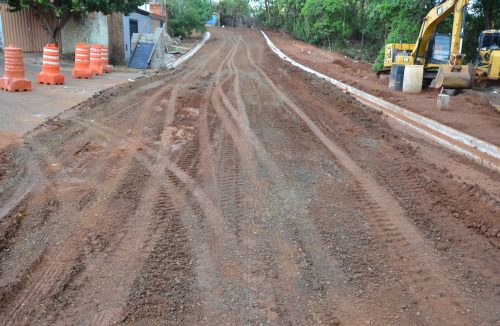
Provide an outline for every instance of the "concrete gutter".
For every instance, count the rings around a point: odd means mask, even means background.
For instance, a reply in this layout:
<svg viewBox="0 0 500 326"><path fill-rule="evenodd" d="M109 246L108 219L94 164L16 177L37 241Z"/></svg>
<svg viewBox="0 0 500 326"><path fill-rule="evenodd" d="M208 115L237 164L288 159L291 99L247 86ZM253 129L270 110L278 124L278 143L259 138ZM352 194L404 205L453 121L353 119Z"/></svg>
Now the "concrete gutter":
<svg viewBox="0 0 500 326"><path fill-rule="evenodd" d="M175 61L168 64L167 63L167 68L169 69L173 69L187 60L200 50L203 45L209 40L211 36L211 32L206 32L204 35L203 39L193 48L183 55L178 59Z"/></svg>
<svg viewBox="0 0 500 326"><path fill-rule="evenodd" d="M362 103L371 108L382 112L399 122L410 127L419 133L454 151L467 156L484 165L497 171L500 171L500 148L487 142L415 113L389 102L334 79L318 72L295 61L286 55L276 47L265 33L261 31L268 45L274 53L282 59L303 70L331 83L341 89L348 92L354 97Z"/></svg>

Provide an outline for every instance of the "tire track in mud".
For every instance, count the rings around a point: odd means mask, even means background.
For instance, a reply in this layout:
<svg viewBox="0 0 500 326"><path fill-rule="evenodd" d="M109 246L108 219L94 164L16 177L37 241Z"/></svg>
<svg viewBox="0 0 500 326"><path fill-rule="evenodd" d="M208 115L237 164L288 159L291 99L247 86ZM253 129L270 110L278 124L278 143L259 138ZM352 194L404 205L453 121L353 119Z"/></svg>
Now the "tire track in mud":
<svg viewBox="0 0 500 326"><path fill-rule="evenodd" d="M106 302L122 302L121 298L127 295L129 286L135 278L143 262L155 246L161 233L157 232L152 235L154 241L148 241L150 224L152 224L153 214L158 204L163 205L161 197L164 193L160 192L159 188L163 183L163 176L168 160L164 160L170 149L173 129L169 127L175 118L176 106L176 101L183 83L177 83L171 92L170 98L166 103L166 110L163 131L160 142L160 147L153 156L154 165L149 164L141 154L136 153L136 156L151 174L150 183L136 212L136 217L131 219L132 226L125 228L126 234L122 240L123 246L119 245L109 258L105 256L92 264L98 266L104 266L105 270L97 275L90 276L97 280L93 284L100 284L97 290L102 294L97 297L106 298ZM110 292L101 286L106 283L103 279L113 274L109 269L120 270L125 270L125 262L129 271L119 282L123 287L121 292L117 291ZM117 306L100 312L93 320L120 321L124 315L122 307ZM96 132L108 138L111 136L117 140L123 137L122 133L99 123L94 122L90 125L95 127ZM183 76L181 80L186 80L202 70L211 59L207 58L205 62L199 65L193 70ZM127 264L127 256L131 256L135 259ZM87 286L86 290L92 292L92 287ZM142 218L140 223L135 222L138 218ZM135 261L135 268L129 265ZM149 242L147 247L143 247L145 242ZM212 54L212 58L218 53ZM107 284L113 285L113 281ZM114 294L110 298L110 293Z"/></svg>
<svg viewBox="0 0 500 326"><path fill-rule="evenodd" d="M144 155L136 152L136 157L142 165L144 165L148 171L152 171L155 176L154 180L161 185L167 185L167 189L171 190L170 194L178 192L183 186L182 182L175 183L176 189L172 189L172 183L167 176L162 175L167 167L167 163L170 167L175 164L164 159L165 151L170 145L171 134L164 137L161 143L162 150L159 151L160 155L156 152L152 152L150 156L158 156L153 161L158 163L152 163L150 159ZM197 160L196 150L185 153L189 155L181 155L181 169L176 167L176 171L181 174L181 177L184 182L190 183L191 187L191 191L197 191L201 193L198 197L207 202L208 198L202 194L202 190L194 188L196 183L189 178L194 177L194 164ZM79 122L94 130L93 131L105 137L119 139L127 136L121 132L102 124L94 122L88 122L83 120ZM178 88L174 88L170 101L168 101L168 108L165 115L168 122L166 125L165 134L173 132L168 126L175 117L176 105L175 105L178 94ZM92 319L93 322L101 320L112 320L116 321L123 317L120 308L100 312L98 317ZM164 192L160 191L157 198L154 196L148 196L154 198L158 204L154 207L161 209L165 199ZM162 233L162 229L152 235L156 240ZM180 171L186 171L192 176L189 176ZM148 227L148 223L141 223L144 227ZM131 254L127 248L127 255ZM155 170L162 173L154 173ZM157 166L162 164L162 168ZM153 185L152 189L156 189ZM156 241L152 241L153 245ZM194 226L194 223L189 224Z"/></svg>
<svg viewBox="0 0 500 326"><path fill-rule="evenodd" d="M118 136L119 138L120 134L117 132L112 131L114 130L109 131L111 128L106 128L102 125L97 124L99 127L97 132L105 136L109 136L108 133L111 135ZM209 202L208 198L205 198L202 191L198 189L193 189L194 185L192 183L191 187L194 194L200 201ZM177 174L185 183L190 181L184 177L180 171L181 170L173 170L177 172ZM213 209L211 209L209 204L209 208L205 208L205 210L211 210L212 214L208 214L208 216L215 216L218 214L213 213ZM105 316L100 316L97 320L109 320L109 318ZM169 101L169 107L174 107L173 101ZM110 309L112 314L116 315L116 310ZM169 115L167 112L167 116L173 117L174 116L171 111ZM178 94L174 91L172 91L174 97ZM162 145L166 143L162 141ZM151 166L147 169L151 170ZM162 162L167 162L166 160Z"/></svg>
<svg viewBox="0 0 500 326"><path fill-rule="evenodd" d="M28 304L31 299L51 293L50 282L55 280L60 276L61 270L65 268L71 272L75 272L76 265L72 269L68 266L64 266L64 261L59 261L57 265L52 265L43 271L43 279L37 282L33 280L42 263L46 261L49 254L56 255L59 259L63 258L62 252L48 248L49 240L57 233L57 228L52 224L46 222L49 216L62 210L65 205L60 199L58 194L51 189L51 185L47 185L47 177L41 170L42 161L38 161L32 157L48 150L45 146L30 137L31 148L37 148L28 159L28 169L37 172L29 173L27 179L34 177L39 183L37 188L31 189L26 193L34 207L29 207L29 211L25 211L21 216L27 225L23 228L32 228L26 236L25 240L28 244L20 244L20 248L10 247L8 253L11 257L2 257L1 276L2 276L1 289L2 295L0 299L3 303L0 311L4 311L6 318L0 321L3 324L9 324L13 321L9 319L11 315L6 310L6 302L9 302L10 298L15 296L15 292L21 292L24 283L33 283L34 288L31 292L20 298L22 305L14 307L14 314L22 311L24 305ZM44 205L52 200L55 203L60 203L53 209L47 209ZM26 214L43 217L41 221L37 221ZM46 161L52 160L56 157L48 153ZM50 194L55 197L44 200L43 197ZM66 176L65 171L60 171L56 174ZM35 228L31 223L37 223ZM22 318L28 318L24 314ZM22 232L17 229L17 233Z"/></svg>
<svg viewBox="0 0 500 326"><path fill-rule="evenodd" d="M461 324L468 317L472 323L474 317L467 315L457 315L454 311L450 311L450 304L464 313L468 305L454 284L447 278L442 277L449 272L444 268L435 259L431 249L427 245L416 229L407 219L403 210L399 204L385 189L380 186L351 159L348 154L327 137L307 115L286 95L279 88L261 68L250 59L253 65L260 73L277 96L301 118L311 131L328 149L342 165L352 176L356 182L354 192L367 203L370 212L376 212L374 216L368 215L371 223L377 232L379 237L388 243L387 249L396 260L403 260L407 272L404 277L412 292L422 306L433 319ZM437 288L443 289L445 293L435 294ZM391 234L386 231L387 227L391 228Z"/></svg>
<svg viewBox="0 0 500 326"><path fill-rule="evenodd" d="M277 200L282 202L277 206L286 207L282 215L290 217L277 219L284 231L278 232L274 235L277 247L279 244L276 238L281 237L280 243L288 241L293 243L297 252L294 256L303 256L309 267L300 269L301 277L310 287L319 292L311 295L317 300L321 300L323 306L319 305L319 301L314 302L308 309L307 318L316 322L328 320L338 320L337 316L345 315L351 322L360 323L370 319L370 315L363 312L370 311L349 294L340 290L347 281L347 277L342 273L339 262L329 253L316 228L305 213L305 208L301 202L301 195L298 191L292 190L292 194L287 195L297 197L292 199L285 199L280 196ZM269 176L272 181L273 193L282 194L290 193L290 184L285 179L283 173L266 151L254 133L250 131L255 146L263 150L256 150L262 157L262 165L270 172ZM263 95L263 90L257 89L255 85L262 85L262 81L251 77L247 82L246 90L247 102L251 103L252 93ZM291 138L285 145L299 154L303 149L300 140ZM255 65L248 44L245 40L247 61L250 66ZM272 127L287 131L290 122ZM330 282L332 275L335 275L335 282ZM331 311L324 311L325 304ZM274 118L273 121L281 121L280 118ZM287 235L283 238L283 232ZM293 132L292 136L298 135ZM302 293L302 297L306 294Z"/></svg>
<svg viewBox="0 0 500 326"><path fill-rule="evenodd" d="M57 232L56 225L48 222L48 218L66 209L68 205L61 198L59 193L48 180L48 176L43 173L41 166L45 166L51 161L57 161L54 155L50 154L48 148L32 137L28 137L32 155L24 154L28 156L27 171L27 176L21 183L20 189L25 185L26 180L35 181L38 188L29 187L25 190L26 202L18 205L11 213L18 221L18 227L9 237L14 238L21 232L29 232L25 236L25 243L15 242L0 256L1 263L0 268L0 301L4 303L8 301L8 297L21 289L23 283L28 282L33 278L33 274L45 259L48 252L49 241ZM35 157L39 153L48 153L43 161L38 161ZM63 169L56 173L57 177L69 177ZM30 203L28 206L28 198Z"/></svg>
<svg viewBox="0 0 500 326"><path fill-rule="evenodd" d="M361 324L381 316L377 323L398 324L385 316L400 313L399 299L418 300L414 309L423 308L423 316L407 322L473 322L470 315L458 315L467 303L453 282L416 229L406 219L406 209L369 168L358 162L358 153L345 150L326 123L286 94L286 78L273 75L274 68L263 63L263 42L248 43L240 33L228 31L214 32L215 40L206 45L213 53L187 65L189 70L171 77L170 84L151 88L147 102L133 97L141 105L114 112L90 113L66 117L74 124L75 139L53 158L45 158L45 163L75 161L56 172L40 172L50 181L71 179L71 192L79 193L79 178L86 178L97 184L101 176L98 171L80 172L119 164L119 169L103 180L104 190L88 190L78 196L78 206L73 200L56 207L53 219L72 218L53 228L54 220L37 230L40 239L53 242L31 264L18 265L31 269L0 311L9 313L10 323L111 324L213 325L288 324ZM348 269L359 266L339 256L352 255L354 261L370 254L372 248L358 249L357 244L365 239L348 230L346 247L335 248L345 237L328 241L327 237L341 233L332 222L343 209L336 200L359 201L360 205L348 204L349 208L361 212L354 223L370 225L377 239L377 257L392 264L382 267L396 271L392 275L401 276L411 293L402 293L382 285L379 293L358 297ZM303 179L323 168L322 163L306 156L318 154L335 166L331 181L321 181L326 193L314 209L309 207L313 181ZM66 198L63 187L49 196L63 202ZM118 151L109 164L103 165L113 150ZM143 124L136 120L136 113L146 114ZM435 289L443 289L444 297L433 297ZM456 307L448 305L451 295L456 295ZM380 303L372 301L391 294ZM102 148L94 149L96 143L105 144ZM325 202L332 205L323 211ZM354 217L346 212L344 219ZM122 155L131 155L129 162ZM415 179L402 181L413 184ZM342 188L331 192L330 187Z"/></svg>
<svg viewBox="0 0 500 326"><path fill-rule="evenodd" d="M224 172L222 177L219 173L219 177L226 186L221 188L222 210L227 211L228 198L234 198L234 193L230 191L242 181L245 189L251 189L250 193L255 193L256 170L249 169L250 162L254 156L253 149L242 139L239 123L241 116L222 90L222 86L234 78L236 71L233 63L239 41L229 59L227 66L229 70L228 76L221 81L220 77L216 81L215 90L212 94L212 101L216 114L221 121L224 132L230 136L231 142L227 141L224 134L221 151L230 153L229 161L241 160L243 168L253 181L247 181L241 180L236 170L233 174L231 167L219 161L218 164ZM233 289L228 292L233 294L230 299L233 303L231 311L226 312L226 322L245 324L253 318L266 321L266 314L258 311L264 306L275 306L275 304L259 300L251 288L256 276L249 275L255 273L258 266L265 270L265 263L255 259L255 254L249 254L256 248L250 248L249 234L251 227L251 219L238 221L233 231L240 245L233 249L229 257L244 257L244 261L235 264L243 264L244 268L235 268L230 266L234 263L234 258L224 259L226 279L235 278L244 282L238 286L234 281L225 286ZM243 205L249 217L254 217L259 213L255 211L254 202L247 196ZM243 311L239 311L239 306L249 306ZM223 65L219 69L218 76L222 75ZM233 175L228 181L224 176ZM235 222L225 221L230 225ZM255 269L251 268L250 259ZM234 186L227 187L228 183ZM229 110L229 116L225 111ZM266 293L271 292L267 289Z"/></svg>
<svg viewBox="0 0 500 326"><path fill-rule="evenodd" d="M240 322L245 323L250 321L257 322L268 322L275 319L280 308L274 294L276 290L285 288L292 293L295 291L289 285L296 276L295 263L291 258L293 254L289 251L290 246L284 243L278 230L268 231L262 224L262 215L265 210L264 204L266 200L255 194L267 194L267 182L260 181L259 172L260 166L256 158L267 161L267 167L276 170L276 165L271 161L255 135L248 127L248 119L244 102L240 94L239 73L232 56L228 63L229 75L221 82L219 80L212 98L215 110L224 127L238 151L245 174L249 174L249 180L243 181L244 189L248 189L245 202L248 211L246 215L252 218L240 220L236 236L241 244L240 248L233 249L240 252L238 256L246 256L245 268L242 272L247 284L243 290L248 296L246 304L251 307L245 314L239 313ZM301 302L297 302L287 312L292 320L304 322ZM238 108L236 110L221 87L233 77L233 91ZM281 270L278 284L264 280L266 271L270 268ZM260 256L262 250L271 250L274 254L279 253L278 263L264 260ZM300 295L298 292L288 296L289 302L295 302ZM267 240L259 241L254 238L264 238ZM229 172L225 167L225 175ZM227 197L235 195L227 193ZM239 298L232 298L233 302ZM225 110L229 111L229 116ZM221 189L223 194L225 189Z"/></svg>
<svg viewBox="0 0 500 326"><path fill-rule="evenodd" d="M67 240L61 241L64 247L46 251L43 263L37 265L38 269L46 266L44 270L33 272L31 276L30 287L36 289L28 295L21 295L13 301L3 322L6 326L12 324L21 316L25 317L33 311L34 303L41 301L48 296L52 288L62 288L64 283L69 279L68 275L73 271L71 263L77 260L81 255L82 239L74 234L72 238L67 238L70 234L62 233ZM82 228L76 232L81 233L99 223L95 217L104 215L106 210L106 203L110 200L122 177L130 165L137 150L141 145L140 141L142 132L152 112L154 105L168 90L170 85L163 87L150 98L142 103L140 113L128 135L127 141L121 143L121 155L110 174L110 178L105 182L101 183L96 196L100 201L95 203L84 212L73 211L74 216L72 220ZM108 136L104 130L102 136ZM81 122L76 118L73 122ZM19 295L25 291L18 291ZM81 217L76 219L76 215Z"/></svg>
<svg viewBox="0 0 500 326"><path fill-rule="evenodd" d="M190 177L182 170L173 165L168 168L169 172L173 174L183 185L187 187L194 198L195 198L207 220L204 226L209 230L206 237L207 251L204 257L198 257L203 273L198 273L198 283L204 292L203 304L206 324L212 324L217 323L221 315L220 308L222 305L221 294L219 288L221 286L216 275L220 274L220 269L219 265L221 256L221 244L227 237L223 229L223 215L219 208L218 197L216 196L217 186L217 182L215 176L215 171L208 118L209 116L209 101L215 84L222 72L222 68L227 61L236 50L239 40L235 41L231 38L231 48L228 53L220 62L216 64L215 72L208 82L207 90L201 98L200 114L198 122L199 130L198 134L200 147L199 149L201 162L200 163L203 187L199 188L196 184L195 179ZM205 275L211 275L208 279Z"/></svg>

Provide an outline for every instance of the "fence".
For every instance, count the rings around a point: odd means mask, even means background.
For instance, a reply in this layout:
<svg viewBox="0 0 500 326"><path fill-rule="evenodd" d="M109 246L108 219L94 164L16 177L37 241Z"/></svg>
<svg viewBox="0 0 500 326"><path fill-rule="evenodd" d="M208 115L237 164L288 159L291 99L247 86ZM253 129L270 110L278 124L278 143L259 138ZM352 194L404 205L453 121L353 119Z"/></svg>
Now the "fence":
<svg viewBox="0 0 500 326"><path fill-rule="evenodd" d="M0 4L0 22L2 25L0 28L3 32L3 43L6 47L11 44L16 46L22 48L23 52L42 52L44 46L48 41L48 36L32 10L28 8L17 12L10 12L8 4Z"/></svg>

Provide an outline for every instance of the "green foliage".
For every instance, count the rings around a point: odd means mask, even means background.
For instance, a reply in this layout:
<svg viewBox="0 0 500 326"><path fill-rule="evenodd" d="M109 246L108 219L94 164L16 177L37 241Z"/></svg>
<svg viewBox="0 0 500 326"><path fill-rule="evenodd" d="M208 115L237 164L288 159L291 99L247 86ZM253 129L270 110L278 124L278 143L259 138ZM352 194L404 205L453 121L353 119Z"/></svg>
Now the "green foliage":
<svg viewBox="0 0 500 326"><path fill-rule="evenodd" d="M199 32L203 32L206 30L205 23L207 21L212 17L213 11L209 0L167 0L166 2L170 17L168 21L169 32L174 35L179 36L185 36L191 34L194 29Z"/></svg>
<svg viewBox="0 0 500 326"><path fill-rule="evenodd" d="M241 16L250 15L252 12L252 8L250 7L249 0L221 0L217 7L221 14L225 16Z"/></svg>
<svg viewBox="0 0 500 326"><path fill-rule="evenodd" d="M482 0L474 2L471 6L473 14L467 16L467 22L465 32L463 47L463 51L466 55L466 62L476 63L477 55L478 38L481 31L488 29L500 29L500 6L497 0Z"/></svg>
<svg viewBox="0 0 500 326"><path fill-rule="evenodd" d="M253 10L249 3L249 0L221 0L217 6L217 10L221 13L221 19L226 19L226 17L232 17L232 22L233 26L239 26L242 24L244 16L249 16L253 14Z"/></svg>
<svg viewBox="0 0 500 326"><path fill-rule="evenodd" d="M300 13L304 21L304 26L305 38L315 44L330 44L332 39L336 38L347 39L352 36L354 31L357 27L356 22L351 20L356 16L352 14L355 8L347 1L317 0L307 0L304 5Z"/></svg>
<svg viewBox="0 0 500 326"><path fill-rule="evenodd" d="M366 35L368 41L372 44L378 45L370 50L366 58L373 59L374 50L377 54L372 69L377 70L383 67L383 63L384 53L383 49L385 44L395 42L412 43L416 41L422 22L423 18L434 4L434 1L418 1L397 0L393 1L372 1L367 4Z"/></svg>
<svg viewBox="0 0 500 326"><path fill-rule="evenodd" d="M343 53L353 55L357 58L374 62L374 69L381 67L383 60L383 46L389 42L401 42L414 43L417 38L423 19L431 8L436 4L436 0L282 0L260 0L261 5L256 15L258 23L266 27L285 30L297 38L314 44L335 49L340 49ZM463 51L469 59L476 57L477 37L482 30L490 28L500 28L500 7L497 0L477 0L471 2L466 28ZM441 24L438 28L438 32L450 33L451 18Z"/></svg>

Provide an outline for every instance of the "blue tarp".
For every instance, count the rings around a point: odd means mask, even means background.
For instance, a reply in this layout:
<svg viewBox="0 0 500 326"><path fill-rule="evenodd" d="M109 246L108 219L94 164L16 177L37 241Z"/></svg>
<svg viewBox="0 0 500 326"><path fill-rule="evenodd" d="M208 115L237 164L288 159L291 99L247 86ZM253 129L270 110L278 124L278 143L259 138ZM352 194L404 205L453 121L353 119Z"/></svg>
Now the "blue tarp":
<svg viewBox="0 0 500 326"><path fill-rule="evenodd" d="M142 43L138 43L136 48L129 63L129 67L133 68L142 69L147 69L149 65L148 61L154 49L155 44Z"/></svg>
<svg viewBox="0 0 500 326"><path fill-rule="evenodd" d="M217 22L217 16L214 14L210 20L206 22L206 25L210 25L215 26Z"/></svg>

